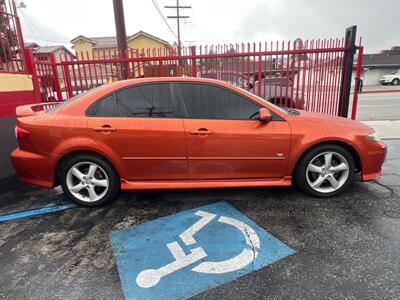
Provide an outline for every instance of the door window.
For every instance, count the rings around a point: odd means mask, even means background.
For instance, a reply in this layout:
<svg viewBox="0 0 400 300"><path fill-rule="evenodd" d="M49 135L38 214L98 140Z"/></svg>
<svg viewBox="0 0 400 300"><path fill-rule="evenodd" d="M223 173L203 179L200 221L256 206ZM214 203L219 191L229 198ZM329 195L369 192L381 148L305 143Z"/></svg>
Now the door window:
<svg viewBox="0 0 400 300"><path fill-rule="evenodd" d="M223 88L217 86L205 84L185 83L179 83L177 86L177 90L183 100L188 117L195 119L216 119L239 120L248 120L257 113L260 107L258 104L252 102L244 97Z"/></svg>
<svg viewBox="0 0 400 300"><path fill-rule="evenodd" d="M164 84L159 84L141 85L132 87L116 92L115 95L116 107L118 112L121 117L143 117L170 118L175 116L173 103L170 91L170 85L166 83Z"/></svg>
<svg viewBox="0 0 400 300"><path fill-rule="evenodd" d="M123 89L101 99L97 105L95 115L101 117L142 117L165 118L170 118L175 117L175 112L170 91L170 85L167 83L158 84L140 85Z"/></svg>

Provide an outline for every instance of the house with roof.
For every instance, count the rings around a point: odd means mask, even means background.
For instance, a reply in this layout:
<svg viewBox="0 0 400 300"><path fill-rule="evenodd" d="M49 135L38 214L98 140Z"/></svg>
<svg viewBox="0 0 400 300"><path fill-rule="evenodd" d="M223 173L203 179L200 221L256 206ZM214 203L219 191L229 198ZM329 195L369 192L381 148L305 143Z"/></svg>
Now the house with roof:
<svg viewBox="0 0 400 300"><path fill-rule="evenodd" d="M379 53L371 54L363 54L362 72L363 84L366 85L379 85L379 77L390 74L395 71L400 69L400 47L393 47L388 50L383 50ZM357 62L356 59L352 68L355 69ZM355 76L355 70L353 72L353 79Z"/></svg>
<svg viewBox="0 0 400 300"><path fill-rule="evenodd" d="M101 59L114 57L116 55L117 47L117 39L115 36L103 37L88 37L80 35L71 40L72 46L78 58ZM127 37L127 41L128 49L135 55L140 55L141 49L151 49L155 48L160 49L172 49L172 46L167 41L143 31L140 31ZM135 52L139 50L139 54Z"/></svg>
<svg viewBox="0 0 400 300"><path fill-rule="evenodd" d="M37 61L49 62L51 54L54 54L55 60L57 62L68 60L75 60L75 55L63 45L41 46L35 42L26 42L25 45L26 48L32 49L32 53ZM53 72L50 68L42 66L38 75L38 79L40 83L42 90L42 98L45 99L47 95L52 94L47 91L55 91L55 80L53 76ZM65 89L64 71L61 67L57 67L59 81L61 89Z"/></svg>
<svg viewBox="0 0 400 300"><path fill-rule="evenodd" d="M50 53L53 53L57 62L60 62L61 59L65 61L66 60L73 60L75 57L75 55L63 45L41 46L35 42L27 42L29 43L25 43L25 47L28 48L32 49L33 55L37 57L37 59L41 60L46 61L50 59Z"/></svg>

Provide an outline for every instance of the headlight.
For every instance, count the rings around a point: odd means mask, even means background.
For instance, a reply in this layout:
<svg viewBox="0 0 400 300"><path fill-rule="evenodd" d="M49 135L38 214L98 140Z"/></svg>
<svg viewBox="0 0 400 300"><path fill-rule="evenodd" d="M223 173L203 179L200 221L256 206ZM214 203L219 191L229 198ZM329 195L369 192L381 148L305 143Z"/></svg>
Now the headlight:
<svg viewBox="0 0 400 300"><path fill-rule="evenodd" d="M368 135L367 136L368 139L374 141L380 141L380 139L376 132L375 132L373 133L372 133Z"/></svg>

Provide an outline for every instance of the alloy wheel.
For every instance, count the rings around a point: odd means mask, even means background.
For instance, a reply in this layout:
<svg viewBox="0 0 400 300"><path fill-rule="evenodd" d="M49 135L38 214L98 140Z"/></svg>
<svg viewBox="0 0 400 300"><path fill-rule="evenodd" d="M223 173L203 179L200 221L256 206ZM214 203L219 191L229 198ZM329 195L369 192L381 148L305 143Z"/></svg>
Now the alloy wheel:
<svg viewBox="0 0 400 300"><path fill-rule="evenodd" d="M346 182L349 176L349 164L343 155L332 151L324 152L317 155L310 161L306 170L306 175L307 181L310 187L314 190L321 193L330 193L335 191L341 188Z"/></svg>
<svg viewBox="0 0 400 300"><path fill-rule="evenodd" d="M84 202L95 202L100 200L104 197L108 190L110 184L109 179L105 171L100 166L95 163L91 162L79 162L71 167L68 171L66 179L66 182L68 189L73 196L80 200Z"/></svg>

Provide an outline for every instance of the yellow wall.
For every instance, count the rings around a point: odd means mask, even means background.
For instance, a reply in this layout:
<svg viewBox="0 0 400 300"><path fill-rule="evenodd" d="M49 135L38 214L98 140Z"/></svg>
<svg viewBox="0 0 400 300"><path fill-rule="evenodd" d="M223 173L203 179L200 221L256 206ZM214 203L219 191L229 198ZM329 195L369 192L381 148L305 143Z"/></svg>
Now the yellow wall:
<svg viewBox="0 0 400 300"><path fill-rule="evenodd" d="M82 40L78 40L73 46L77 56L79 56L79 59L81 59L81 52L83 52L83 55L85 59L86 57L86 52L90 53L89 54L89 58L92 58L92 48L93 44Z"/></svg>
<svg viewBox="0 0 400 300"><path fill-rule="evenodd" d="M110 58L109 55L110 53L111 57L111 59L114 55L114 51L117 49L115 48L103 48L99 49L94 49L94 58L97 59L106 58Z"/></svg>
<svg viewBox="0 0 400 300"><path fill-rule="evenodd" d="M33 90L33 86L32 79L31 75L21 74L0 73L0 92L19 91L24 91Z"/></svg>
<svg viewBox="0 0 400 300"><path fill-rule="evenodd" d="M141 50L142 48L146 49L153 48L166 48L166 45L148 37L143 35L140 35L134 39L133 39L128 42L128 48ZM90 53L89 54L89 58L93 58L92 55L93 44L83 40L78 40L73 46L77 55L79 56L79 59L81 59L81 53L82 51L85 59L86 57L86 52ZM110 50L112 56L116 48L107 48L103 49L93 49L95 59L98 59L104 56L108 57L108 51ZM106 54L103 54L103 50L104 52Z"/></svg>
<svg viewBox="0 0 400 300"><path fill-rule="evenodd" d="M161 48L166 48L165 44L161 43L156 40L155 40L143 35L140 35L134 39L130 40L128 43L128 47L134 49L140 49L145 48L143 49L154 48L158 48L163 47Z"/></svg>

